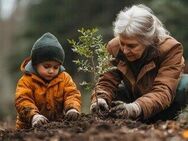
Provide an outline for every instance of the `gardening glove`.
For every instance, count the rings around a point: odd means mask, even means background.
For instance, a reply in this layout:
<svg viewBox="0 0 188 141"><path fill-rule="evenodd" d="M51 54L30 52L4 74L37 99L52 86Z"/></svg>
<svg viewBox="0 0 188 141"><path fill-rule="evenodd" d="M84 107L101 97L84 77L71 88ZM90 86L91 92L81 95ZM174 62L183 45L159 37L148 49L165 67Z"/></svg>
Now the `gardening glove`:
<svg viewBox="0 0 188 141"><path fill-rule="evenodd" d="M92 103L90 107L90 110L92 114L96 113L97 112L97 108L100 108L98 109L102 112L108 111L109 109L109 107L106 101L107 100L105 100L102 98L98 98L98 104L97 106L97 102Z"/></svg>
<svg viewBox="0 0 188 141"><path fill-rule="evenodd" d="M110 114L111 112L114 116L118 117L125 118L135 119L139 117L141 113L141 109L140 105L136 102L131 103L127 104L121 101L116 101L112 102L112 107L110 111Z"/></svg>
<svg viewBox="0 0 188 141"><path fill-rule="evenodd" d="M40 114L37 114L33 116L32 121L32 127L41 126L39 125L45 124L49 122L47 118L44 116Z"/></svg>
<svg viewBox="0 0 188 141"><path fill-rule="evenodd" d="M76 109L71 109L67 111L65 115L65 119L70 120L77 120L80 114Z"/></svg>

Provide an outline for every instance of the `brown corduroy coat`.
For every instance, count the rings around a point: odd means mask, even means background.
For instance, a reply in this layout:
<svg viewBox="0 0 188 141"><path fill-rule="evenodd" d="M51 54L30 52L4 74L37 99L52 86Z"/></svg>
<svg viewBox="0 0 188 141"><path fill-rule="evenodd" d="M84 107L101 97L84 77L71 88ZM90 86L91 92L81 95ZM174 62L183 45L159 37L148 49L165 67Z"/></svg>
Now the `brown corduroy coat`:
<svg viewBox="0 0 188 141"><path fill-rule="evenodd" d="M128 66L125 61L118 57L121 51L120 49L118 36L110 41L107 46L108 51L116 60L112 62L117 68L117 69L105 73L100 77L98 82L96 86L96 92L99 97L104 98L109 105L113 99L113 95L117 90L118 86L123 79L127 88L128 86L132 91L133 96L135 100L141 107L143 115L142 119L146 119L165 109L169 107L173 100L175 96L178 83L180 79L181 74L183 70L184 66L183 50L182 45L173 38L169 36L165 40L158 44L157 49L158 47L158 54L151 55L150 61L141 68L136 79L131 70ZM92 93L92 102L94 102L96 97Z"/></svg>
<svg viewBox="0 0 188 141"><path fill-rule="evenodd" d="M81 101L81 95L71 77L67 72L63 71L59 73L59 75L48 83L46 83L39 77L32 72L29 72L25 70L25 66L27 65L28 61L27 59L22 65L21 68L24 74L20 79L17 84L15 102L17 113L16 127L17 129L26 128L30 128L31 126L31 121L33 116L37 113L41 114L48 118L50 120L57 120L58 117L62 116L63 112L65 112L70 109L74 108L78 111L80 111Z"/></svg>

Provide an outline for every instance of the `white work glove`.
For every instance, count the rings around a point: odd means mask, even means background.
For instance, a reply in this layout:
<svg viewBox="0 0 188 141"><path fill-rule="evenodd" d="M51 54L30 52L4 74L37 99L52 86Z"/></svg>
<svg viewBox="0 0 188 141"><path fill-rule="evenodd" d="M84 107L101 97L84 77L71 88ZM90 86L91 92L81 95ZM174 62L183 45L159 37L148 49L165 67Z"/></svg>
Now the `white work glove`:
<svg viewBox="0 0 188 141"><path fill-rule="evenodd" d="M92 103L90 107L90 111L93 115L94 114L97 112L97 109L98 107L101 112L105 112L109 110L109 107L106 101L107 100L105 100L102 98L98 98L98 104L97 106L97 102Z"/></svg>
<svg viewBox="0 0 188 141"><path fill-rule="evenodd" d="M136 102L131 103L127 104L121 101L116 101L112 102L112 107L110 111L110 113L117 117L124 118L137 119L138 117L141 113L141 109L140 105Z"/></svg>
<svg viewBox="0 0 188 141"><path fill-rule="evenodd" d="M80 115L80 113L75 109L71 109L67 111L65 115L65 119L70 120L77 120Z"/></svg>
<svg viewBox="0 0 188 141"><path fill-rule="evenodd" d="M45 124L49 122L47 118L44 116L40 114L35 114L32 119L32 127L41 126L39 125Z"/></svg>

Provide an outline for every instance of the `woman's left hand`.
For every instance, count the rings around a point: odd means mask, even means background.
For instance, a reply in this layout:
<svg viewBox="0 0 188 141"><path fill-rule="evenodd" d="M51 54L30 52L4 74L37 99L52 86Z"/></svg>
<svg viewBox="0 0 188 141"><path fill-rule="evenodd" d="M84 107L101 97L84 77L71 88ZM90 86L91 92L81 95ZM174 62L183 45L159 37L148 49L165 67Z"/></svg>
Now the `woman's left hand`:
<svg viewBox="0 0 188 141"><path fill-rule="evenodd" d="M141 108L139 104L135 102L127 104L121 101L114 101L111 106L113 107L110 109L110 113L117 117L124 118L136 119L141 113Z"/></svg>

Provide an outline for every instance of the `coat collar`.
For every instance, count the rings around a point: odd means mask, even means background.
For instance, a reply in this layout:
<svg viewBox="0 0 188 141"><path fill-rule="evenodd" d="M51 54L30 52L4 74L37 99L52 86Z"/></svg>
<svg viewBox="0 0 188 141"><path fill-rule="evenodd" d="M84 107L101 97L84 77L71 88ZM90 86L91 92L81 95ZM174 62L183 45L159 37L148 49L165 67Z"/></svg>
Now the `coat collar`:
<svg viewBox="0 0 188 141"><path fill-rule="evenodd" d="M48 87L50 87L58 83L63 81L63 80L60 76L60 74L48 83L47 83L39 77L37 75L33 74L31 74L31 76L33 80L38 82L39 83L40 83L45 86Z"/></svg>
<svg viewBox="0 0 188 141"><path fill-rule="evenodd" d="M128 80L129 80L132 85L133 85L139 81L145 74L155 68L156 68L156 65L154 61L152 61L142 67L136 79L134 75L133 74L133 73L129 67L127 67L127 64L122 70L121 68L121 72L124 72L124 74Z"/></svg>
<svg viewBox="0 0 188 141"><path fill-rule="evenodd" d="M137 76L137 78L135 78L135 76L132 71L128 66L127 60L125 58L122 52L120 50L119 52L116 57L116 58L120 60L117 66L119 70L123 73L130 82L133 85L139 81L145 74L155 68L156 68L157 65L155 60L159 57L160 53L159 53L158 49L154 48L149 50L150 52L149 57L148 55L145 61L148 62L144 65L142 67L139 72Z"/></svg>

